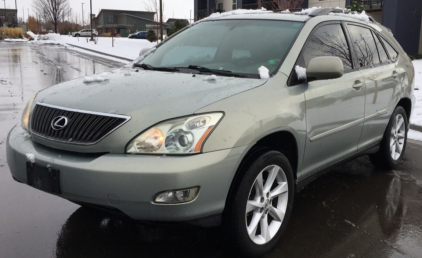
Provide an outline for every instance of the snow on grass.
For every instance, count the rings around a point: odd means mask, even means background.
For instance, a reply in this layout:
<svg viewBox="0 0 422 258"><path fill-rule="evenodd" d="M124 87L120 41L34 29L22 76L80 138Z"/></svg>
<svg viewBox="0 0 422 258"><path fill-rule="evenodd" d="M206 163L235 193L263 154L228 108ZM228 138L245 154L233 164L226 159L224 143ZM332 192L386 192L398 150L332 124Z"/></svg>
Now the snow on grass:
<svg viewBox="0 0 422 258"><path fill-rule="evenodd" d="M259 67L258 69L260 76L261 79L268 79L270 78L269 74L269 70L264 66Z"/></svg>
<svg viewBox="0 0 422 258"><path fill-rule="evenodd" d="M85 77L83 82L86 83L98 82L102 82L108 80L109 80L108 75L108 73L104 72L106 73L102 73L98 75L87 76Z"/></svg>
<svg viewBox="0 0 422 258"><path fill-rule="evenodd" d="M298 65L295 66L295 71L297 75L298 80L305 80L307 79L306 68L304 68Z"/></svg>
<svg viewBox="0 0 422 258"><path fill-rule="evenodd" d="M422 60L414 60L413 63L415 70L415 79L414 94L416 98L416 104L412 114L410 122L415 125L422 126Z"/></svg>
<svg viewBox="0 0 422 258"><path fill-rule="evenodd" d="M408 134L408 138L413 140L422 141L422 132L417 131L413 130L409 130Z"/></svg>
<svg viewBox="0 0 422 258"><path fill-rule="evenodd" d="M82 47L86 49L95 51L109 55L120 57L127 59L134 60L138 58L141 50L155 47L158 43L152 43L147 40L139 39L118 38L114 38L114 48L112 42L112 38L108 37L99 37L96 45L93 41L87 41L87 38L83 37L78 38L66 35L62 35L51 33L44 35L36 35L30 31L26 32L35 40L30 43L37 44L56 44L66 46L73 50L85 53L90 53L85 50L77 48L72 48L72 46ZM104 56L103 57L115 60L116 59L112 57Z"/></svg>
<svg viewBox="0 0 422 258"><path fill-rule="evenodd" d="M5 42L26 42L29 40L25 39L16 39L10 38L12 39L9 38L4 39Z"/></svg>

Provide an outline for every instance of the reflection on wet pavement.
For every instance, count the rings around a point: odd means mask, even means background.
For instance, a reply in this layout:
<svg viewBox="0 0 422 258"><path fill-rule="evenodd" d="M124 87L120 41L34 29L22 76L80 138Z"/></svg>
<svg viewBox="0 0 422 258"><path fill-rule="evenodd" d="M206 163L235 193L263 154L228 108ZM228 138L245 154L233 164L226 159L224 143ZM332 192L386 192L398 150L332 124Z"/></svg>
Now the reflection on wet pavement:
<svg viewBox="0 0 422 258"><path fill-rule="evenodd" d="M119 65L95 58L82 56L59 47L38 48L18 45L14 51L0 44L0 197L0 257L168 257L233 257L221 228L200 228L183 225L158 225L142 223L76 205L54 196L49 195L13 181L10 175L5 159L5 140L7 132L18 122L24 104L36 91L54 84L58 81L67 80L97 72L107 71ZM403 163L397 171L383 171L374 168L366 156L333 169L330 173L316 180L297 195L288 229L274 252L266 257L421 257L422 251L422 164L421 160L422 146L420 142L409 142ZM58 64L64 69L56 69ZM15 58L17 62L8 61Z"/></svg>

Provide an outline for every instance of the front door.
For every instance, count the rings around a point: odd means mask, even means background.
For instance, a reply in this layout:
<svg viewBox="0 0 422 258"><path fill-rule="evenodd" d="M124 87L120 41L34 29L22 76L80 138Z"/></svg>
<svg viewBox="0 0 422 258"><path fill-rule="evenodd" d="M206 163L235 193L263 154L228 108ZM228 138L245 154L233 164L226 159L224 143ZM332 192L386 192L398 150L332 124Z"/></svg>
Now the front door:
<svg viewBox="0 0 422 258"><path fill-rule="evenodd" d="M357 152L357 146L362 132L365 107L365 88L363 78L360 72L354 67L349 45L343 27L340 22L319 25L311 34L297 62L299 67L306 67L311 59L321 56L338 56L343 62L345 73L341 78L330 80L321 80L309 82L297 81L305 92L306 104L307 141L301 173L297 175L299 180L325 167Z"/></svg>

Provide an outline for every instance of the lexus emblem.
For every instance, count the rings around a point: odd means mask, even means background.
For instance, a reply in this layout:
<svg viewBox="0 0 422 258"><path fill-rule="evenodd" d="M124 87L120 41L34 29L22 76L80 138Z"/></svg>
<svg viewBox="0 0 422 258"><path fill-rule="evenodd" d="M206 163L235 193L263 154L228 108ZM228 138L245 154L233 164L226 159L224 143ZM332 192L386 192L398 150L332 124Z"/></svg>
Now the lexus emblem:
<svg viewBox="0 0 422 258"><path fill-rule="evenodd" d="M68 118L64 116L59 116L55 118L54 118L51 123L51 127L55 130L61 130L65 128L68 124Z"/></svg>

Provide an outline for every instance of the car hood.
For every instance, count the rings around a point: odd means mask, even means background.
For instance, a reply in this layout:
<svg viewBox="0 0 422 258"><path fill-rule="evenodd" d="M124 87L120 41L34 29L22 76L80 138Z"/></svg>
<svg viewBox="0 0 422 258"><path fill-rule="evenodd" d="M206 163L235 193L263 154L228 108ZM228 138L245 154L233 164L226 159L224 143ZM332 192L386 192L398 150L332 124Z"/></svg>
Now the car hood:
<svg viewBox="0 0 422 258"><path fill-rule="evenodd" d="M220 100L264 84L268 80L260 79L240 78L217 76L196 75L184 73L178 73L154 71L118 69L106 75L98 75L104 77L108 77L108 81L84 83L84 78L78 79L53 86L38 93L35 102L39 102L62 107L90 111L131 116L132 120L139 120L150 125L166 119L192 114L203 107ZM210 80L210 76L215 78Z"/></svg>

